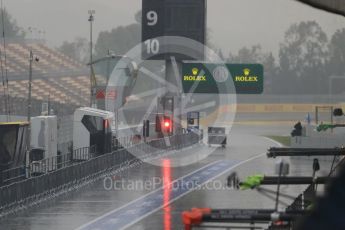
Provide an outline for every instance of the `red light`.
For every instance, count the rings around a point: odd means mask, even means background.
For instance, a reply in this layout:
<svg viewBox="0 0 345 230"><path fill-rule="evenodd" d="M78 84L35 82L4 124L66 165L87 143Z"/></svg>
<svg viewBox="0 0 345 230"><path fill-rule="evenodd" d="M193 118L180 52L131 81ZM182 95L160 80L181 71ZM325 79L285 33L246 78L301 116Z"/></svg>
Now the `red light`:
<svg viewBox="0 0 345 230"><path fill-rule="evenodd" d="M164 124L164 125L166 128L170 127L170 122L169 121L165 121Z"/></svg>

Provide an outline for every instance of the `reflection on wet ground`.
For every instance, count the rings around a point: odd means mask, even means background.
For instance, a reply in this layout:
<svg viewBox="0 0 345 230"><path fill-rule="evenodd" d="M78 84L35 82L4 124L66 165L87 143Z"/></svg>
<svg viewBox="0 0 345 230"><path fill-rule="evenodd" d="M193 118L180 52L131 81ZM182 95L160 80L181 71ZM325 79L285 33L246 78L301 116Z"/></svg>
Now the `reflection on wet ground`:
<svg viewBox="0 0 345 230"><path fill-rule="evenodd" d="M171 163L168 159L164 159L163 167L145 164L121 173L111 178L113 185L110 189L104 180L100 180L79 190L38 207L27 210L0 221L0 229L16 229L20 230L35 229L52 229L59 230L74 229L87 224L96 219L119 210L124 207L129 209L131 202L147 197L151 199L143 201L158 201L160 196L162 197L157 210L155 204L145 204L149 208L146 214L140 206L137 211L133 210L128 211L135 214L126 222L134 222L126 229L137 230L143 230L162 229L167 230L182 229L181 212L194 207L227 208L274 208L274 200L260 194L253 190L247 191L240 191L226 188L226 180L229 168L238 173L241 178L256 173L272 175L274 171L274 159L267 159L265 154L268 148L277 144L260 135L280 135L289 133L290 127L286 126L272 125L266 127L258 126L235 125L228 137L228 145L225 149L213 147L214 151L210 156L192 165L181 167L169 167ZM173 181L181 181L185 175L192 175L189 179L200 182L215 175L217 176L196 190L176 188L171 186ZM291 166L290 175L312 175L312 159L304 161L294 162ZM304 186L281 186L281 192L291 195L297 195ZM129 186L133 182L151 182L150 186L144 187ZM219 162L232 162L224 168L220 165L213 165ZM321 167L325 169L329 167L329 163L321 163ZM189 149L185 154L193 154L193 149ZM283 203L291 203L291 200L282 199ZM123 186L119 190L114 184ZM149 195L157 192L157 196ZM212 164L214 168L208 169ZM122 213L125 218L127 213ZM280 207L285 208L281 203Z"/></svg>

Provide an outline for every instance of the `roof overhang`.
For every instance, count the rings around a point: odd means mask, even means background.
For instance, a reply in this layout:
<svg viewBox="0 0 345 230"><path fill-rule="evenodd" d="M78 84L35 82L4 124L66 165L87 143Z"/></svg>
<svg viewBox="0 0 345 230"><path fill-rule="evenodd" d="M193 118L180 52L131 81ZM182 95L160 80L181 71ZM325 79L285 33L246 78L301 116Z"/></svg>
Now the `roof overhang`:
<svg viewBox="0 0 345 230"><path fill-rule="evenodd" d="M345 17L345 0L296 0L298 1L306 4L319 9L336 14L341 15Z"/></svg>

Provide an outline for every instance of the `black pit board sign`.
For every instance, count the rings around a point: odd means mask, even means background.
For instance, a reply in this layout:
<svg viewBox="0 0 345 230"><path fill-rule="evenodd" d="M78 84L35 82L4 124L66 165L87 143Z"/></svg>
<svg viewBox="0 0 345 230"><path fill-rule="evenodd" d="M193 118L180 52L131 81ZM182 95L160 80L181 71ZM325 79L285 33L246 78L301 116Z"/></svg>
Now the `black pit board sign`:
<svg viewBox="0 0 345 230"><path fill-rule="evenodd" d="M194 59L185 54L169 53L168 50L175 50L171 47L169 47L164 39L158 39L158 37L167 36L180 36L192 39L202 44L205 44L206 36L206 0L142 0L142 58L145 60L164 60L173 55L178 60L189 60ZM204 55L204 51L200 52L200 56L198 59L202 60Z"/></svg>

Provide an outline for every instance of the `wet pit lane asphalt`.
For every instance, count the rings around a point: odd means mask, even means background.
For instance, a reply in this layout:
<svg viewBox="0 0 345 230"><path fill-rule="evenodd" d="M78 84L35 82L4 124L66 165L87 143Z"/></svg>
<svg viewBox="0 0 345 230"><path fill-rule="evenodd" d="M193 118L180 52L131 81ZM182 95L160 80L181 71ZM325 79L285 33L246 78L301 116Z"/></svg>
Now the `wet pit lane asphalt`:
<svg viewBox="0 0 345 230"><path fill-rule="evenodd" d="M181 212L196 207L225 208L274 208L274 201L254 190L242 191L226 188L226 177L235 170L241 178L257 173L273 175L275 160L266 158L267 148L279 145L262 135L281 135L289 133L290 127L276 124L267 126L235 125L228 137L228 144L226 148L204 146L201 148L210 148L214 150L212 154L196 163L181 167L168 167L171 163L167 157L162 167L149 164L143 164L120 173L106 179L102 179L69 194L0 220L0 229L12 230L42 230L95 229L99 230L118 229L145 230L163 229L168 230L183 229ZM290 165L290 175L311 174L311 164L309 160L298 164ZM303 190L303 186L284 186L280 187L282 192L291 195L297 195ZM200 149L190 148L179 154L191 154ZM177 186L163 186L172 183ZM291 203L291 200L282 200L286 203ZM282 203L281 208L285 207Z"/></svg>

